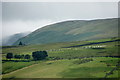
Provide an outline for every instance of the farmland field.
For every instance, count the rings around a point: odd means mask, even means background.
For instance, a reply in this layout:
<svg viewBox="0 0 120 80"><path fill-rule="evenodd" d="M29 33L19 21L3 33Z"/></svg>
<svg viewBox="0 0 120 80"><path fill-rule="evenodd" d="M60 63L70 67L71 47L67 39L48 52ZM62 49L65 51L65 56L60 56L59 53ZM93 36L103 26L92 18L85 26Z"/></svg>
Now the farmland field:
<svg viewBox="0 0 120 80"><path fill-rule="evenodd" d="M102 78L115 67L116 67L116 66L118 59L119 58L115 58L107 57L109 58L103 57L96 57L98 58L93 58L93 61L88 62L79 64L74 64L75 60L76 61L80 59L65 60L61 60L47 61L40 62L36 65L34 65L31 67L30 67L23 69L16 71L18 72L9 73L3 76L4 79L4 77L7 78L13 77L16 78L64 78L62 77L69 78L77 78L75 77L82 78L86 78L84 77L93 78ZM118 70L116 70L109 76L108 77L117 77L119 76L115 74L118 74ZM108 63L111 66L107 66Z"/></svg>
<svg viewBox="0 0 120 80"><path fill-rule="evenodd" d="M69 56L76 57L85 57L89 56L87 57L92 56L111 56L109 55L114 56L118 56L119 54L118 55L118 50L119 46L116 45L118 45L118 41L105 43L98 44L88 45L89 46L98 46L105 45L107 46L103 49L98 49L86 48L88 49L82 48L85 46L81 47L78 47L64 48L65 47L77 45L79 45L95 42L100 42L107 41L111 41L111 39L100 39L100 40L84 41L71 42L61 43L55 43L51 44L37 45L19 46L11 48L7 47L9 48L4 48L4 46L2 51L3 53L3 59L4 59L6 54L4 53L8 53L11 52L15 54L29 54L31 55L33 51L47 50L46 51L48 52L49 56L50 57L54 57L69 58L67 57L72 58Z"/></svg>
<svg viewBox="0 0 120 80"><path fill-rule="evenodd" d="M14 47L16 46L5 46L1 49L3 49L3 55L2 53L3 61L2 65L3 69L2 74L3 72L3 78L105 78L103 77L112 78L116 78L120 77L118 75L120 69L118 64L120 63L119 58L119 50L118 52L119 46L119 41L108 42L104 43L96 44L90 44L91 43L99 42L112 41L113 39L100 39L101 40L83 41L70 42L58 43L49 44L39 45L34 45L18 46ZM38 61L32 61L32 57L30 60L30 62L25 62L21 60L13 59L10 61L6 59L6 53L12 52L14 55L17 54L27 54L32 55L32 52L37 51L42 51L40 50L44 50L48 52L48 57L46 60ZM89 44L91 45L76 47L71 47L69 46L83 45L85 44ZM115 39L113 40L118 40L120 39ZM103 47L98 47L100 46L105 46ZM65 48L65 47L69 47L70 48ZM97 45L97 49L96 47Z"/></svg>

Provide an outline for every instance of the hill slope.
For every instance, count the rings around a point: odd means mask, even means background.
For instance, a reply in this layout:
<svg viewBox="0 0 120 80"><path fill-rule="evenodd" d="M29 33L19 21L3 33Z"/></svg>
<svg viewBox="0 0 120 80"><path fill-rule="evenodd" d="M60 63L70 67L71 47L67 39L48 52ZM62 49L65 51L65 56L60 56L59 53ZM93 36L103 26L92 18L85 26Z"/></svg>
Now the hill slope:
<svg viewBox="0 0 120 80"><path fill-rule="evenodd" d="M118 35L118 19L116 18L112 19L107 19L91 20L79 20L67 21L54 24L50 25L48 25L33 32L25 37L22 38L15 42L14 45L20 44L18 43L21 41L26 44L41 44L52 43L59 42L76 41L89 40L105 38L117 37Z"/></svg>
<svg viewBox="0 0 120 80"><path fill-rule="evenodd" d="M23 37L24 37L30 33L31 32L27 32L23 33L20 33L12 35L2 39L2 46L9 46L16 42L17 40Z"/></svg>

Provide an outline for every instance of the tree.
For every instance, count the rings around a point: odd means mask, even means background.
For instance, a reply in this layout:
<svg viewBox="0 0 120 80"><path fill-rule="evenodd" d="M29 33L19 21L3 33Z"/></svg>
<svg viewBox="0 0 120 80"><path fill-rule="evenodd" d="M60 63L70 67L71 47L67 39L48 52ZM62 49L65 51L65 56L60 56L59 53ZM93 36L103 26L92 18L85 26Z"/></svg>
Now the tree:
<svg viewBox="0 0 120 80"><path fill-rule="evenodd" d="M23 54L22 53L21 58L24 59L25 55Z"/></svg>
<svg viewBox="0 0 120 80"><path fill-rule="evenodd" d="M30 59L30 54L29 56L28 54L23 57L26 59Z"/></svg>
<svg viewBox="0 0 120 80"><path fill-rule="evenodd" d="M47 57L48 55L46 51L43 51L44 57Z"/></svg>
<svg viewBox="0 0 120 80"><path fill-rule="evenodd" d="M17 59L18 57L18 55L14 55L14 58Z"/></svg>
<svg viewBox="0 0 120 80"><path fill-rule="evenodd" d="M20 40L19 45L23 45L23 44Z"/></svg>
<svg viewBox="0 0 120 80"><path fill-rule="evenodd" d="M19 59L23 58L22 57L21 55L14 55L14 58Z"/></svg>
<svg viewBox="0 0 120 80"><path fill-rule="evenodd" d="M13 58L13 53L7 53L6 58L9 59Z"/></svg>
<svg viewBox="0 0 120 80"><path fill-rule="evenodd" d="M48 56L46 51L36 51L32 53L32 56L34 60L40 60L44 59Z"/></svg>

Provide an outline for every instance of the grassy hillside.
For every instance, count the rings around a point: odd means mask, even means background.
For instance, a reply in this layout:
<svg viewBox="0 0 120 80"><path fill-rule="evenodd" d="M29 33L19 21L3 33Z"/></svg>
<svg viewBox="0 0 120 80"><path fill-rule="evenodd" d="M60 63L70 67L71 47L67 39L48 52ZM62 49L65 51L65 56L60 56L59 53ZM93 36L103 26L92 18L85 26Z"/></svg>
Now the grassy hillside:
<svg viewBox="0 0 120 80"><path fill-rule="evenodd" d="M66 47L80 45L87 44L91 43L108 41L117 40L117 38L115 39L107 38L109 39L103 39L88 41L82 41L70 42L58 43L48 44L40 45L36 45L20 46L16 46L15 48L15 46L8 48L10 47L6 48L8 47L3 47L2 53L3 51L3 56L7 55L5 54L11 52L15 54L30 54L31 56L32 52L36 51L45 50L48 52L49 57L60 58L64 58L68 59L69 58L81 57L100 56L116 56L120 55L118 53L118 47L119 49L118 43L119 41L104 43L98 44L94 44L85 46L79 47L63 48ZM106 47L102 49L95 49L89 48L85 48L83 47L94 46L103 46L101 45L106 45Z"/></svg>
<svg viewBox="0 0 120 80"><path fill-rule="evenodd" d="M19 46L5 46L1 49L3 49L3 55L2 53L3 58L2 59L4 60L2 64L3 68L3 70L2 72L4 73L3 78L12 78L10 79L17 78L104 78L108 73L107 78L116 78L120 77L118 75L120 69L119 69L118 65L120 62L119 63L119 58L116 57L119 56L120 56L118 53L119 45L119 38L109 38L107 39L102 39L87 41L82 41L68 42L56 43L39 45L35 45ZM29 54L31 55L33 51L39 51L41 50L46 50L48 53L48 57L46 60L38 61L22 62L21 60L17 61L4 61L6 60L5 55L6 57L6 53L11 52L15 54ZM71 46L81 45L86 44L98 42L112 41L115 40L117 41L104 43L97 44L93 44L85 46L75 47L70 47ZM106 46L102 48L89 48L89 46L93 46L91 47L97 46L101 46L104 45ZM66 48L64 47L69 47L71 48ZM14 60L13 58L12 60Z"/></svg>
<svg viewBox="0 0 120 80"><path fill-rule="evenodd" d="M25 37L24 37L20 39L16 42L13 44L15 45L19 44L20 40L21 41L26 44L43 44L50 43L63 42L74 41L89 40L105 38L117 37L118 35L118 20L117 18L115 19L108 19L92 20L85 20L87 21L79 20L67 21L54 24L50 25L48 25L33 32Z"/></svg>
<svg viewBox="0 0 120 80"><path fill-rule="evenodd" d="M93 58L93 61L88 62L80 64L76 64L73 62L80 61L79 59L66 60L62 60L48 61L39 62L39 63L32 66L27 67L23 69L21 69L17 71L3 75L3 78L104 78L107 72L108 74L112 69L116 67L115 65L117 64L118 60L118 58L113 58L107 57L109 58L100 57L98 58ZM107 78L116 78L120 77L118 75L118 70L116 70L112 72L114 73L112 74L107 76ZM111 66L106 66L109 64ZM15 61L14 64L16 64ZM8 66L9 68L9 65Z"/></svg>

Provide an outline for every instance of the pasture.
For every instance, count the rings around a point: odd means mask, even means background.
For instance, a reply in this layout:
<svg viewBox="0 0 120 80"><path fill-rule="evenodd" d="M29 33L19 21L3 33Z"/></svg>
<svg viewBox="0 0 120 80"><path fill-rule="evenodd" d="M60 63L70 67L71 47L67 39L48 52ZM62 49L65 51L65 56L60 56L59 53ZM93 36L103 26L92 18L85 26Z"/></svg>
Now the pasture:
<svg viewBox="0 0 120 80"><path fill-rule="evenodd" d="M118 63L118 58L104 57L97 57L92 59L94 60L89 62L78 64L73 63L76 61L79 61L79 59L75 59L67 60L68 59L60 60L46 61L40 62L37 64L30 67L28 67L24 69L19 70L15 72L10 73L3 75L3 78L104 78L104 75L105 77L106 73L109 73L115 66L116 68L117 61ZM115 78L116 77L120 77L116 74L118 74L118 70L116 70L112 73L114 74L112 74L107 77ZM108 65L109 63L109 67Z"/></svg>
<svg viewBox="0 0 120 80"><path fill-rule="evenodd" d="M97 42L110 41L114 39L101 39L100 40L84 41L69 42L59 43L55 43L40 45L32 45L8 47L3 47L2 50L2 58L3 60L7 60L5 56L6 56L6 54L10 52L14 54L27 54L32 55L32 52L44 50L48 52L48 57L46 60L38 61L22 62L3 61L2 65L3 69L2 73L4 73L3 76L3 78L104 78L106 75L108 73L115 68L118 67L119 60L119 56L120 56L118 53L119 45L119 41L96 44L92 44L90 45L79 47L71 47L69 46L72 46L88 44L95 42ZM113 71L110 75L107 75L107 78L119 78L118 73L120 69L118 68L117 69ZM89 48L89 47L90 46L101 46L104 45L106 46L102 48ZM66 48L64 47L68 47L70 48ZM10 60L14 60L16 59L12 59ZM115 39L115 40L119 40L117 39ZM88 47L88 48L84 48L87 47ZM30 60L32 60L31 58Z"/></svg>
<svg viewBox="0 0 120 80"><path fill-rule="evenodd" d="M11 62L6 62L2 64L2 73L5 74L19 69L24 68L24 67L29 66L33 64L35 64L35 62L34 61L28 62L13 62L9 61Z"/></svg>
<svg viewBox="0 0 120 80"><path fill-rule="evenodd" d="M2 56L4 60L5 58L6 53L10 53L9 52L16 54L30 54L31 56L32 52L36 51L45 50L48 52L49 57L57 58L61 58L65 59L72 58L87 57L91 57L106 56L119 56L118 52L119 46L117 46L119 41L113 42L104 43L98 44L88 45L91 46L97 46L106 45L106 47L102 49L98 49L86 48L88 49L82 48L85 46L81 47L78 47L64 48L65 47L79 45L87 44L93 42L99 42L108 41L106 40L111 41L110 39L101 39L103 40L99 39L101 40L83 41L72 42L58 43L49 44L39 45L35 45L21 46L10 48L3 48L3 49L2 53L3 52Z"/></svg>

